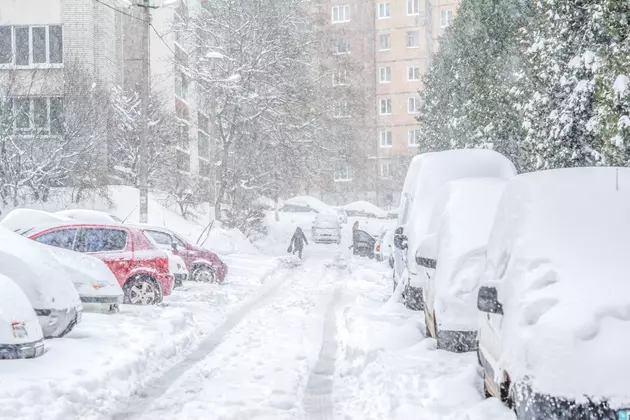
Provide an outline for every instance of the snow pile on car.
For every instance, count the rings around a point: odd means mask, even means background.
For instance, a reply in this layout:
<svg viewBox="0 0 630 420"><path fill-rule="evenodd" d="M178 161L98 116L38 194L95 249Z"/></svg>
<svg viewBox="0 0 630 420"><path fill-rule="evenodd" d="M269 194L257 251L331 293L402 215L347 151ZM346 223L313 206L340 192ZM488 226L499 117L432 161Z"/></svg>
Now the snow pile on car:
<svg viewBox="0 0 630 420"><path fill-rule="evenodd" d="M342 208L351 215L364 215L372 217L382 218L386 218L389 214L384 210L367 201L356 201L346 205Z"/></svg>
<svg viewBox="0 0 630 420"><path fill-rule="evenodd" d="M284 200L283 204L293 206L312 209L316 212L322 212L328 210L332 210L332 208L320 200L314 197L308 196L298 196Z"/></svg>
<svg viewBox="0 0 630 420"><path fill-rule="evenodd" d="M485 264L485 253L498 203L506 185L506 181L492 178L472 178L449 182L438 196L429 229L437 234L437 268L435 272L435 278L431 281L435 288L435 311L440 325L447 329L456 331L474 330L477 324L477 305L476 292Z"/></svg>
<svg viewBox="0 0 630 420"><path fill-rule="evenodd" d="M501 201L488 248L488 262L484 275L485 283L500 279L497 295L505 310L502 326L503 350L500 364L510 372L512 379L530 381L537 391L584 401L585 397L607 397L613 406L630 404L630 388L628 384L630 335L630 284L628 280L630 239L630 170L611 168L576 168L533 173L519 176L510 182Z"/></svg>

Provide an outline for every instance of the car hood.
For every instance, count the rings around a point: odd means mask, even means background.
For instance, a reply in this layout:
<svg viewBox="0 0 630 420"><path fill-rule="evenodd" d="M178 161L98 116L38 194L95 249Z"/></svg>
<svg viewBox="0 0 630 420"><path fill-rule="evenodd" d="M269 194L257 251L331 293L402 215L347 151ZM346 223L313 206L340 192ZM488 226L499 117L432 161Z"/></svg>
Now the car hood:
<svg viewBox="0 0 630 420"><path fill-rule="evenodd" d="M63 268L74 285L80 297L118 297L123 296L123 292L117 280L111 271L104 262L93 256L59 248L52 247L48 247L51 254Z"/></svg>

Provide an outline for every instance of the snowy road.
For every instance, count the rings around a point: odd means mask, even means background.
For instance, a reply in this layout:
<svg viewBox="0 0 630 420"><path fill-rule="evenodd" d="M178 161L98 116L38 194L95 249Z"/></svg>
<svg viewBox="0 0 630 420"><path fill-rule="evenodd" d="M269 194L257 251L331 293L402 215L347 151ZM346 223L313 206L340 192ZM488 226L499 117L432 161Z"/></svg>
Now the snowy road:
<svg viewBox="0 0 630 420"><path fill-rule="evenodd" d="M224 286L189 284L169 298L167 308L131 308L115 317L88 314L86 321L66 339L51 341L51 351L42 358L13 365L8 375L0 371L0 419L92 419L96 420L213 419L302 419L309 420L424 419L513 420L513 415L496 400L483 401L475 354L458 355L436 350L434 341L423 337L424 327L421 314L408 311L397 301L389 301L391 290L390 270L385 263L353 258L345 247L310 245L303 262L291 257L274 258L239 256L230 261L230 281Z"/></svg>

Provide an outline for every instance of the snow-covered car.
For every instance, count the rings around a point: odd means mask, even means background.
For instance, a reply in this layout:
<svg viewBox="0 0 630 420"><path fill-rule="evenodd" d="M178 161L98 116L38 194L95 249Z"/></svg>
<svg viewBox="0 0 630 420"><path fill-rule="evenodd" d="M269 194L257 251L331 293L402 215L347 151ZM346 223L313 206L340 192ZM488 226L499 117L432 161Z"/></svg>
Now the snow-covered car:
<svg viewBox="0 0 630 420"><path fill-rule="evenodd" d="M448 182L437 197L429 228L433 232L421 240L416 255L416 261L427 280L423 289L425 321L428 335L436 339L438 348L457 352L474 351L476 347L478 323L477 314L477 291L481 275L485 267L485 252L497 206L506 185L506 181L492 178L470 178Z"/></svg>
<svg viewBox="0 0 630 420"><path fill-rule="evenodd" d="M281 211L285 212L304 213L312 212L317 213L325 212L333 210L332 208L318 199L314 197L308 196L298 196L291 198L284 201Z"/></svg>
<svg viewBox="0 0 630 420"><path fill-rule="evenodd" d="M0 226L0 273L10 278L21 288L28 298L37 316L45 338L61 337L71 331L81 319L83 310L80 298L76 289L65 270L50 253L47 246L34 242L4 228Z"/></svg>
<svg viewBox="0 0 630 420"><path fill-rule="evenodd" d="M119 224L124 222L120 218L110 213L86 209L70 209L66 210L58 211L52 214L64 218L71 219L77 222L100 224Z"/></svg>
<svg viewBox="0 0 630 420"><path fill-rule="evenodd" d="M19 286L9 278L0 274L0 359L13 359L32 358L40 356L44 353L44 341L41 326L28 298Z"/></svg>
<svg viewBox="0 0 630 420"><path fill-rule="evenodd" d="M371 203L366 201L357 201L346 205L343 208L350 217L360 217L383 218L387 218L387 212Z"/></svg>
<svg viewBox="0 0 630 420"><path fill-rule="evenodd" d="M119 311L119 305L123 304L124 293L116 278L112 272L103 261L90 255L56 247L51 246L47 248L51 254L63 268L75 287L80 297L84 311L95 312L115 313Z"/></svg>
<svg viewBox="0 0 630 420"><path fill-rule="evenodd" d="M186 280L187 280L189 276L189 272L186 266L184 259L178 255L171 251L167 251L168 258L169 262L169 268L174 277L174 287L181 287Z"/></svg>
<svg viewBox="0 0 630 420"><path fill-rule="evenodd" d="M0 222L0 226L17 233L22 233L24 230L33 226L59 223L72 222L73 220L64 216L40 210L22 208L18 208L11 211L3 217Z"/></svg>
<svg viewBox="0 0 630 420"><path fill-rule="evenodd" d="M337 219L337 215L333 212L322 212L315 217L312 227L312 239L314 243L334 243L339 244L341 240L341 228Z"/></svg>
<svg viewBox="0 0 630 420"><path fill-rule="evenodd" d="M228 269L227 265L220 259L216 253L202 247L194 245L183 236L169 229L163 227L150 225L138 224L137 227L143 230L146 235L151 238L158 247L175 255L183 259L188 273L187 278L193 281L206 282L217 282L222 283L225 279L227 275Z"/></svg>
<svg viewBox="0 0 630 420"><path fill-rule="evenodd" d="M425 284L425 278L422 277L420 268L416 262L415 256L420 240L429 233L428 227L436 196L443 185L447 182L463 178L484 177L503 179L509 179L516 175L515 167L506 157L492 150L480 149L463 149L421 154L413 158L407 173L401 196L401 201L394 238L394 289L400 281L403 285L403 294L406 306L415 310L423 310L424 305L422 288Z"/></svg>
<svg viewBox="0 0 630 420"><path fill-rule="evenodd" d="M380 233L376 239L374 254L377 261L389 261L393 266L393 230L389 229L386 229Z"/></svg>
<svg viewBox="0 0 630 420"><path fill-rule="evenodd" d="M630 323L630 259L628 255L630 243L630 169L598 167L553 170L520 175L509 182L499 204L487 249L486 264L478 294L478 307L480 311L479 358L484 373L486 393L513 405L518 419L625 419L630 402L630 388L628 381L630 362L628 355Z"/></svg>

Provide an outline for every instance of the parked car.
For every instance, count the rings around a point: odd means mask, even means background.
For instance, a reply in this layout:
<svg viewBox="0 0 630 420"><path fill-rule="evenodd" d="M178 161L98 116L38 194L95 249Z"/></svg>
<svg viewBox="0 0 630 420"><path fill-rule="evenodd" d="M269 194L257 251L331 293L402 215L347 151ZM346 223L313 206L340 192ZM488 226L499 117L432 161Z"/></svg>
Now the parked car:
<svg viewBox="0 0 630 420"><path fill-rule="evenodd" d="M83 310L79 296L67 273L64 269L50 253L47 247L29 240L0 226L0 274L10 278L19 286L28 298L37 316L45 338L52 338L64 336L72 330L76 324L81 321Z"/></svg>
<svg viewBox="0 0 630 420"><path fill-rule="evenodd" d="M374 250L374 254L377 261L389 261L392 268L393 268L393 230L389 229L385 229L380 233L376 239L376 244Z"/></svg>
<svg viewBox="0 0 630 420"><path fill-rule="evenodd" d="M346 205L343 207L347 214L351 217L358 217L381 218L387 218L387 212L371 203L366 201L357 201Z"/></svg>
<svg viewBox="0 0 630 420"><path fill-rule="evenodd" d="M83 223L104 224L122 224L123 220L110 213L100 211L84 209L70 209L55 212L53 215L74 220L74 221Z"/></svg>
<svg viewBox="0 0 630 420"><path fill-rule="evenodd" d="M401 196L401 201L394 238L394 289L399 281L403 283L403 295L405 303L410 309L423 310L424 306L422 289L425 285L425 281L417 264L415 257L419 242L427 233L429 221L437 193L446 182L463 178L480 177L488 177L502 179L508 179L516 175L515 167L505 156L491 150L481 149L466 149L422 154L414 157L408 170Z"/></svg>
<svg viewBox="0 0 630 420"><path fill-rule="evenodd" d="M161 227L148 225L136 225L162 249L171 251L176 255L182 258L189 273L191 281L206 282L217 282L222 283L225 279L227 275L228 269L227 265L213 252L209 250L195 245L188 241L184 237L169 229Z"/></svg>
<svg viewBox="0 0 630 420"><path fill-rule="evenodd" d="M314 197L308 196L297 196L292 198L285 200L281 209L282 212L307 213L311 212L316 213L326 212L331 210L332 208L318 199Z"/></svg>
<svg viewBox="0 0 630 420"><path fill-rule="evenodd" d="M425 304L424 309L427 335L437 339L437 348L458 352L475 351L477 346L477 290L481 275L485 267L485 252L497 206L506 185L506 181L492 178L470 178L447 182L437 197L429 226L431 232L420 241L416 255L416 261L427 281L423 291Z"/></svg>
<svg viewBox="0 0 630 420"><path fill-rule="evenodd" d="M339 244L341 240L341 228L335 213L331 212L324 212L317 215L314 220L312 227L312 239L314 243L334 243Z"/></svg>
<svg viewBox="0 0 630 420"><path fill-rule="evenodd" d="M172 251L166 251L168 256L169 262L169 268L174 277L174 288L181 287L185 281L187 281L189 277L189 271L186 266L184 259Z"/></svg>
<svg viewBox="0 0 630 420"><path fill-rule="evenodd" d="M486 394L499 398L514 407L517 419L626 419L630 405L628 341L629 322L630 260L627 255L630 245L630 168L599 167L552 170L519 175L508 183L498 208L487 249L487 260L478 295L478 307L481 312L479 335L479 360L483 369Z"/></svg>
<svg viewBox="0 0 630 420"><path fill-rule="evenodd" d="M352 233L355 235L353 250L353 254L373 259L375 256L374 252L376 244L376 240L373 236L366 232L362 230L357 230Z"/></svg>
<svg viewBox="0 0 630 420"><path fill-rule="evenodd" d="M0 274L0 359L13 359L32 358L40 356L44 353L44 340L41 326L28 298L19 286L9 278Z"/></svg>
<svg viewBox="0 0 630 420"><path fill-rule="evenodd" d="M125 225L76 224L67 223L50 226L34 226L23 230L22 234L40 243L89 254L103 261L113 273L123 290L125 303L148 305L162 302L164 296L170 295L173 289L174 277L170 270L168 255L163 251L157 248L141 229Z"/></svg>
<svg viewBox="0 0 630 420"><path fill-rule="evenodd" d="M50 246L48 249L50 253L57 261L74 285L80 297L84 311L89 312L115 313L119 311L119 306L124 302L124 294L122 289L113 273L103 261L90 255L76 252L61 248Z"/></svg>

